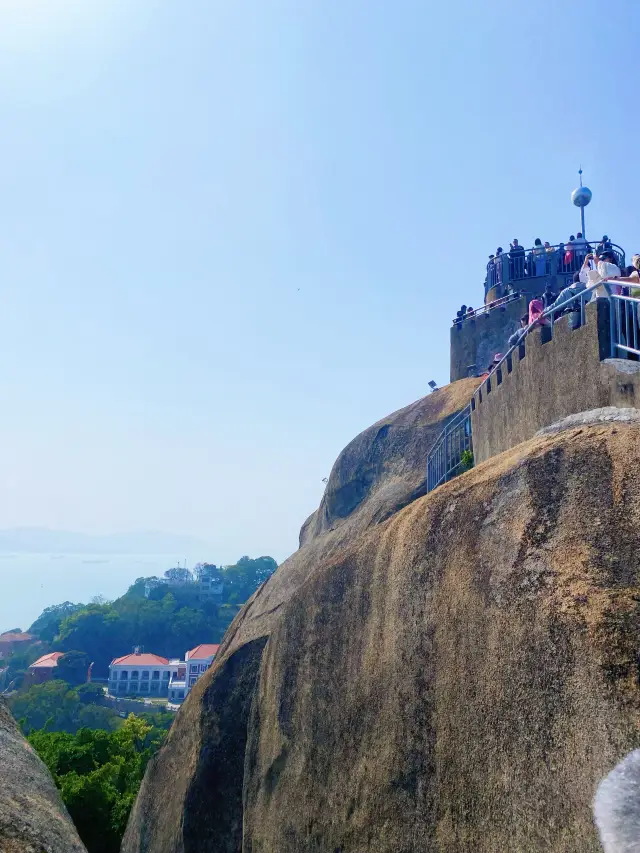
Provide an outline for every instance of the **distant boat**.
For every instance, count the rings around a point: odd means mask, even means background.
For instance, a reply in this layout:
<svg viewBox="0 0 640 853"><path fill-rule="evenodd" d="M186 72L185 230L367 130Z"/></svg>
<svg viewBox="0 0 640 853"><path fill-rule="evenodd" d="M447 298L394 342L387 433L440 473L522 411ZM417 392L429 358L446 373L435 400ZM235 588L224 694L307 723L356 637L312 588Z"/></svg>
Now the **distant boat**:
<svg viewBox="0 0 640 853"><path fill-rule="evenodd" d="M103 564L111 562L107 559L91 559L89 560L82 560L83 564Z"/></svg>

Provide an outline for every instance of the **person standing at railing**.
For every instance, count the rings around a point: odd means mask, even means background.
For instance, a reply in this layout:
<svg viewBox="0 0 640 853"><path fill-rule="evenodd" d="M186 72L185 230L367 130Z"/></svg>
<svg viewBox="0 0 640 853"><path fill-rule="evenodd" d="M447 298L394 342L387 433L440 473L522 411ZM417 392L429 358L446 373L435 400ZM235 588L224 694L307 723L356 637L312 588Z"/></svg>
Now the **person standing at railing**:
<svg viewBox="0 0 640 853"><path fill-rule="evenodd" d="M604 297L611 295L618 295L621 291L620 285L612 283L604 284L604 282L614 282L621 277L621 272L615 261L615 256L612 250L604 250L597 256L590 253L585 258L580 274L580 280L588 286L603 282L601 286L595 288L593 292L593 298Z"/></svg>
<svg viewBox="0 0 640 853"><path fill-rule="evenodd" d="M534 247L532 252L534 269L533 274L538 277L544 276L546 268L546 251L539 237L534 240Z"/></svg>
<svg viewBox="0 0 640 853"><path fill-rule="evenodd" d="M597 246L596 251L599 256L606 251L612 251L613 248L612 244L607 235L604 235L600 242Z"/></svg>
<svg viewBox="0 0 640 853"><path fill-rule="evenodd" d="M502 296L501 287L503 278L502 273L502 263L503 261L502 257L503 251L502 247L497 247L496 254L493 262L495 267L495 281L498 288L498 296Z"/></svg>
<svg viewBox="0 0 640 853"><path fill-rule="evenodd" d="M524 248L519 243L518 239L514 238L510 246L509 259L510 257L510 278L511 280L524 278L525 274L524 264L525 252Z"/></svg>
<svg viewBox="0 0 640 853"><path fill-rule="evenodd" d="M573 264L575 259L575 236L571 235L567 244L566 245L564 255L564 269L567 271L572 271L574 268Z"/></svg>
<svg viewBox="0 0 640 853"><path fill-rule="evenodd" d="M529 317L527 313L520 318L520 328L513 334L509 337L508 342L509 349L515 347L524 336L529 324Z"/></svg>
<svg viewBox="0 0 640 853"><path fill-rule="evenodd" d="M561 242L558 246L557 253L557 259L558 257L557 266L557 272L564 272L564 264L565 248L565 244Z"/></svg>
<svg viewBox="0 0 640 853"><path fill-rule="evenodd" d="M589 245L581 232L578 232L574 243L576 266L580 266L584 261L585 257L589 251Z"/></svg>
<svg viewBox="0 0 640 853"><path fill-rule="evenodd" d="M636 288L640 286L640 254L634 254L632 257L632 265L625 268L623 272L624 274L617 281L621 283L627 283L635 286ZM632 294L631 295L637 298L638 294Z"/></svg>
<svg viewBox="0 0 640 853"><path fill-rule="evenodd" d="M542 300L545 310L551 306L555 302L557 295L553 290L550 283L548 282L545 287L545 289L542 296Z"/></svg>
<svg viewBox="0 0 640 853"><path fill-rule="evenodd" d="M463 304L456 314L456 318L455 323L457 324L462 323L466 315L467 311L467 306Z"/></svg>

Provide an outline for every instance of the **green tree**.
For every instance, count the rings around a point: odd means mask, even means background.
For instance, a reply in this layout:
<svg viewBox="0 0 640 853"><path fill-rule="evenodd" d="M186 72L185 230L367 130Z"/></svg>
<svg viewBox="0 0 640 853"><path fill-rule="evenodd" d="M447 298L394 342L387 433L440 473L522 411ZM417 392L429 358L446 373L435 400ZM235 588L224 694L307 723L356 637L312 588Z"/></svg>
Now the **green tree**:
<svg viewBox="0 0 640 853"><path fill-rule="evenodd" d="M84 652L72 650L67 652L60 657L57 662L56 673L57 678L64 680L71 686L78 686L87 682L88 674L88 670L90 663L88 655Z"/></svg>
<svg viewBox="0 0 640 853"><path fill-rule="evenodd" d="M225 586L225 600L233 604L238 604L247 600L273 573L277 567L276 561L270 557L260 557L255 560L243 555L235 565L223 567L223 575Z"/></svg>
<svg viewBox="0 0 640 853"><path fill-rule="evenodd" d="M118 853L128 817L149 760L161 745L165 732L150 725L144 720L130 715L121 728L111 733L83 728L75 735L57 732L36 731L30 734L29 741L46 764L60 790L64 802L89 853ZM96 706L85 706L84 710L91 708L101 710Z"/></svg>
<svg viewBox="0 0 640 853"><path fill-rule="evenodd" d="M173 567L165 572L164 576L166 579L175 583L184 584L190 583L193 579L193 575L189 569L180 567Z"/></svg>
<svg viewBox="0 0 640 853"><path fill-rule="evenodd" d="M113 731L118 728L119 719L111 708L95 704L86 704L80 706L76 715L76 723L79 728L99 729L107 731Z"/></svg>
<svg viewBox="0 0 640 853"><path fill-rule="evenodd" d="M79 649L88 655L90 660L95 662L95 675L107 676L110 661L115 657L130 651L133 641L126 622L122 621L118 612L111 604L104 605L91 605L67 617L62 622L56 643L64 652Z"/></svg>
<svg viewBox="0 0 640 853"><path fill-rule="evenodd" d="M92 682L91 682L80 685L77 689L77 691L80 701L85 704L99 704L103 701L105 694L103 687L99 684Z"/></svg>
<svg viewBox="0 0 640 853"><path fill-rule="evenodd" d="M9 704L14 717L20 722L26 734L39 730L73 733L84 727L113 731L122 723L115 709L108 705L101 705L104 695L102 688L94 684L85 684L75 690L62 680L54 680L44 684L32 686L29 690L10 699Z"/></svg>
<svg viewBox="0 0 640 853"><path fill-rule="evenodd" d="M44 729L51 731L63 731L70 732L75 731L75 719L80 701L76 692L70 689L65 681L53 680L43 684L32 686L26 693L18 695L11 703L11 710L15 718L20 721L24 731L28 734L31 730Z"/></svg>
<svg viewBox="0 0 640 853"><path fill-rule="evenodd" d="M51 642L58 634L62 620L83 608L84 604L77 604L67 601L60 604L51 606L46 608L30 627L27 631L45 641Z"/></svg>

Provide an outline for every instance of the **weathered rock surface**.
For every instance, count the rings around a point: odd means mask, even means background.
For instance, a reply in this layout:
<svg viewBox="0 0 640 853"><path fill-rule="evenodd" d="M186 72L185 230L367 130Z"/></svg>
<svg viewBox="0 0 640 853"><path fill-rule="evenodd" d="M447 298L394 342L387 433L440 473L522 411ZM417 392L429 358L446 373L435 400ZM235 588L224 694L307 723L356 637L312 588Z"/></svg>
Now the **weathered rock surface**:
<svg viewBox="0 0 640 853"><path fill-rule="evenodd" d="M634 423L595 424L535 438L399 509L382 522L375 495L388 486L380 475L351 515L338 522L329 497L303 538L306 543L249 602L229 631L214 667L198 684L180 712L167 743L147 773L125 837L123 853L242 851L246 853L364 853L551 851L600 850L589 809L597 780L640 741L638 646L640 632L640 426ZM356 458L335 470L336 493L359 465ZM322 531L334 519L334 531Z"/></svg>
<svg viewBox="0 0 640 853"><path fill-rule="evenodd" d="M0 853L86 853L47 769L21 734L4 703L0 699Z"/></svg>

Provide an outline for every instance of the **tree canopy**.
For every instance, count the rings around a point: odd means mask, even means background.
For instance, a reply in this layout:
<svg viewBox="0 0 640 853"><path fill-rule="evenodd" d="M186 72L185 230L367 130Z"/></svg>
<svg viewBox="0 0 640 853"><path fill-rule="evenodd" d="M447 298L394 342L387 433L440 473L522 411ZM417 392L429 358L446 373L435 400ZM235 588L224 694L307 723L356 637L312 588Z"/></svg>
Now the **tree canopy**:
<svg viewBox="0 0 640 853"><path fill-rule="evenodd" d="M150 597L145 598L145 586L149 579L138 578L125 595L109 604L90 604L71 613L62 619L53 648L63 651L83 650L94 663L93 673L97 677L106 676L112 659L130 652L134 646L141 646L147 651L167 657L181 657L190 648L203 642L218 643L240 606L278 567L272 557L251 558L243 556L237 564L219 568L218 575L224 586L221 596L215 600L208 598L201 600L197 584L191 582L170 586L162 583L154 588Z"/></svg>
<svg viewBox="0 0 640 853"><path fill-rule="evenodd" d="M72 686L78 686L87 682L90 659L86 652L71 650L62 655L57 661L56 674L57 678L65 681Z"/></svg>
<svg viewBox="0 0 640 853"><path fill-rule="evenodd" d="M87 684L73 690L65 681L57 679L38 685L34 685L27 691L9 699L9 704L13 715L26 733L36 730L73 733L83 727L100 728L113 731L120 721L116 711L98 704L104 694L99 685Z"/></svg>
<svg viewBox="0 0 640 853"><path fill-rule="evenodd" d="M29 734L29 741L48 767L61 794L68 811L89 853L118 853L128 817L148 762L160 746L165 732L131 714L116 732L94 731L84 727L74 735L63 732L37 731Z"/></svg>
<svg viewBox="0 0 640 853"><path fill-rule="evenodd" d="M52 641L59 631L60 625L63 619L75 612L83 608L83 604L66 601L60 604L47 607L30 627L27 631L45 641Z"/></svg>

